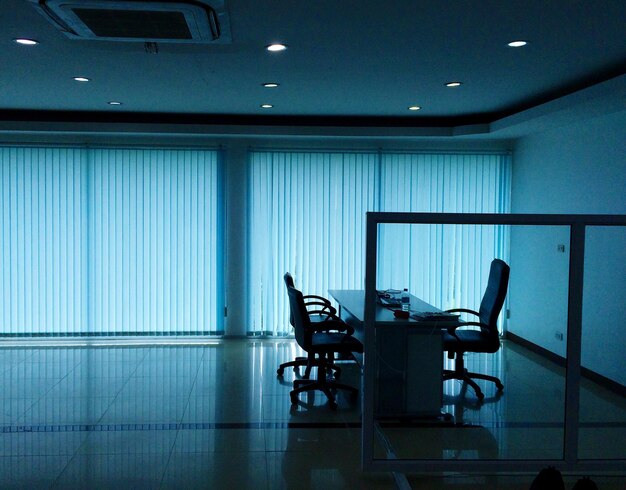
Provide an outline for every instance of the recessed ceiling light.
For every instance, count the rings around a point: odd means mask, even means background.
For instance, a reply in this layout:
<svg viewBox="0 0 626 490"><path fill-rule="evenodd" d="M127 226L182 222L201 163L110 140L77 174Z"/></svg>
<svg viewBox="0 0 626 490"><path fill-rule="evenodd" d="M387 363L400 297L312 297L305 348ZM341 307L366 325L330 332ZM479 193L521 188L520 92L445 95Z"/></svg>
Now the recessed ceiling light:
<svg viewBox="0 0 626 490"><path fill-rule="evenodd" d="M417 111L421 109L421 107L420 106L412 105L414 106L410 106L409 105L408 110L413 111Z"/></svg>
<svg viewBox="0 0 626 490"><path fill-rule="evenodd" d="M23 38L16 38L18 39L14 39L14 42L18 43L18 44L31 46L39 44L38 40Z"/></svg>
<svg viewBox="0 0 626 490"><path fill-rule="evenodd" d="M80 77L73 77L74 80L80 82L88 82L92 80L86 77L82 77L78 76Z"/></svg>
<svg viewBox="0 0 626 490"><path fill-rule="evenodd" d="M445 85L445 86L450 87L457 87L463 84L461 83L463 82L453 81L451 82L447 82Z"/></svg>
<svg viewBox="0 0 626 490"><path fill-rule="evenodd" d="M508 46L513 47L521 47L526 45L528 41L518 40L517 41L513 41L508 43Z"/></svg>
<svg viewBox="0 0 626 490"><path fill-rule="evenodd" d="M117 106L122 105L122 103L118 101L109 101L108 104L110 105Z"/></svg>
<svg viewBox="0 0 626 490"><path fill-rule="evenodd" d="M262 83L263 87L270 88L275 88L279 86L279 84L275 82L270 82L266 83Z"/></svg>
<svg viewBox="0 0 626 490"><path fill-rule="evenodd" d="M283 51L287 49L287 46L283 44L276 43L274 44L268 45L266 48L268 51L275 52Z"/></svg>
<svg viewBox="0 0 626 490"><path fill-rule="evenodd" d="M271 104L263 104L259 107L266 109L272 108L274 106Z"/></svg>

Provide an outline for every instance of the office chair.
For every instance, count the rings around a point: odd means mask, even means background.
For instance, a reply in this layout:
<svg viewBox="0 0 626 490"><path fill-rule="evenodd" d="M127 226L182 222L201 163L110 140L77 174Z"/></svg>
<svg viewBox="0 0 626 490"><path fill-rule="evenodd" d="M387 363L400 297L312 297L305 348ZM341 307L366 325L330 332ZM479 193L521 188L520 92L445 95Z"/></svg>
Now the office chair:
<svg viewBox="0 0 626 490"><path fill-rule="evenodd" d="M337 319L337 312L328 299L317 295L304 295L303 297L311 322L318 323L331 319ZM293 367L294 372L298 372L299 367L303 366L306 368L304 376L305 380L309 378L311 367L306 357L297 357L292 361L282 363L277 370L277 375L282 376L286 367ZM296 287L292 276L288 271L284 275L284 281L287 288L292 287ZM341 372L339 366L333 365L332 367L335 372L335 377L338 378ZM294 327L294 321L293 316L290 312L290 324Z"/></svg>
<svg viewBox="0 0 626 490"><path fill-rule="evenodd" d="M312 322L305 303L303 294L293 287L287 286L291 313L294 323L295 336L298 344L307 354L308 367L317 367L317 379L295 379L294 384L294 389L290 392L291 404L297 404L299 394L304 391L321 390L327 396L330 408L337 408L335 398L331 390L342 389L349 391L354 398L359 391L351 386L339 383L335 379L327 380L327 370L334 367L333 358L335 353L346 355L351 355L355 352L363 352L363 345L351 334L355 331L348 325L338 319L329 319L320 323Z"/></svg>
<svg viewBox="0 0 626 490"><path fill-rule="evenodd" d="M478 373L469 372L465 369L463 356L466 352L489 353L494 353L500 348L500 341L497 326L497 320L505 300L509 280L510 268L505 262L499 259L494 259L491 264L487 285L478 312L465 308L446 310L451 313L466 313L478 316L479 322L471 321L448 327L443 336L443 346L450 360L456 358L454 370L444 370L443 380L457 379L471 385L480 401L485 396L473 378L486 380L494 382L499 391L503 390L503 385L497 377ZM466 326L478 326L481 330L463 330L458 328Z"/></svg>

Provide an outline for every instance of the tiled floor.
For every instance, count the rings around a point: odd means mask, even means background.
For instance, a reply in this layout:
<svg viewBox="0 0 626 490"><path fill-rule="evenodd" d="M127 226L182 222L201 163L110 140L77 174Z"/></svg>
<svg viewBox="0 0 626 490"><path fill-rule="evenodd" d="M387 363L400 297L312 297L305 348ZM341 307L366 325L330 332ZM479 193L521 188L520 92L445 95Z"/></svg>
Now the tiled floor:
<svg viewBox="0 0 626 490"><path fill-rule="evenodd" d="M293 341L230 340L203 345L99 346L0 348L0 488L123 488L328 489L386 489L396 487L388 474L364 474L360 469L360 404L340 394L336 412L327 408L323 395L301 396L302 405L291 407L288 394L295 374L289 369L282 380L276 377L276 366L298 354ZM444 408L461 427L432 423L384 429L399 457L433 457L439 459L503 459L560 457L562 453L564 386L563 371L517 346L506 343L494 359L469 358L467 367L498 372L507 388L497 397L492 386L485 385L486 403L479 405L471 390L463 396L459 383L446 382ZM586 382L581 397L581 455L586 458L626 458L626 401ZM412 488L528 489L533 475L512 476L441 474L408 477ZM601 490L626 489L626 476L593 475ZM342 379L357 386L360 374L354 365L345 365ZM578 477L566 476L568 489Z"/></svg>

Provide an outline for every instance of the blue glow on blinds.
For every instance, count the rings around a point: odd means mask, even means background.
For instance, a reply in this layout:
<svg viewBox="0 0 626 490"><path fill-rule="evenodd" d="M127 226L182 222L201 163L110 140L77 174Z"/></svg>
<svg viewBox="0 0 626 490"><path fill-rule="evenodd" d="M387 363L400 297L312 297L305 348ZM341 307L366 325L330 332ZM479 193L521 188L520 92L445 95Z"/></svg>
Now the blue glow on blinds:
<svg viewBox="0 0 626 490"><path fill-rule="evenodd" d="M155 335L213 333L222 330L221 243L220 174L217 151L128 149L0 148L1 269L0 274L0 335Z"/></svg>
<svg viewBox="0 0 626 490"><path fill-rule="evenodd" d="M362 288L362 256L358 242L365 232L365 211L376 209L378 189L378 154L330 153L252 152L250 156L250 283L249 300L253 331L271 334L290 333L286 326L287 300L281 276L288 270L299 279L297 286L309 294L326 294L328 288Z"/></svg>
<svg viewBox="0 0 626 490"><path fill-rule="evenodd" d="M508 252L506 227L484 226L422 225L385 225L380 229L378 289L407 287L413 294L442 309L461 307L478 308L487 280L491 260L496 256L506 260ZM510 156L499 154L382 154L381 162L381 211L422 212L509 213L510 177Z"/></svg>
<svg viewBox="0 0 626 490"><path fill-rule="evenodd" d="M287 302L282 276L286 270L294 274L297 286L308 294L327 295L328 289L362 289L364 277L365 212L370 211L509 213L510 173L510 156L503 154L443 154L296 152L252 151L250 155L249 261L250 267L249 297L251 331L257 334L284 335L292 333L287 318ZM378 288L408 288L414 294L442 308L461 305L477 308L485 285L490 261L495 257L507 258L507 234L505 228L475 227L385 225L380 234L380 248Z"/></svg>

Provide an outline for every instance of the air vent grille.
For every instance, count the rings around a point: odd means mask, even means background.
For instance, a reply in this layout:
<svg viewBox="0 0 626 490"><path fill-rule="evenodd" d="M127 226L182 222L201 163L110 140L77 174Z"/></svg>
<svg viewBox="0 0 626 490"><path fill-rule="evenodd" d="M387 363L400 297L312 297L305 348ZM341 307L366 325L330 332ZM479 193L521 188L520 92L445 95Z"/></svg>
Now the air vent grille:
<svg viewBox="0 0 626 490"><path fill-rule="evenodd" d="M129 10L117 10L109 9L105 10L76 8L72 10L76 15L97 37L121 38L158 39L193 39L184 15L180 12L164 11Z"/></svg>
<svg viewBox="0 0 626 490"><path fill-rule="evenodd" d="M43 14L70 38L115 41L222 43L229 43L231 39L228 16L223 0L29 0Z"/></svg>

